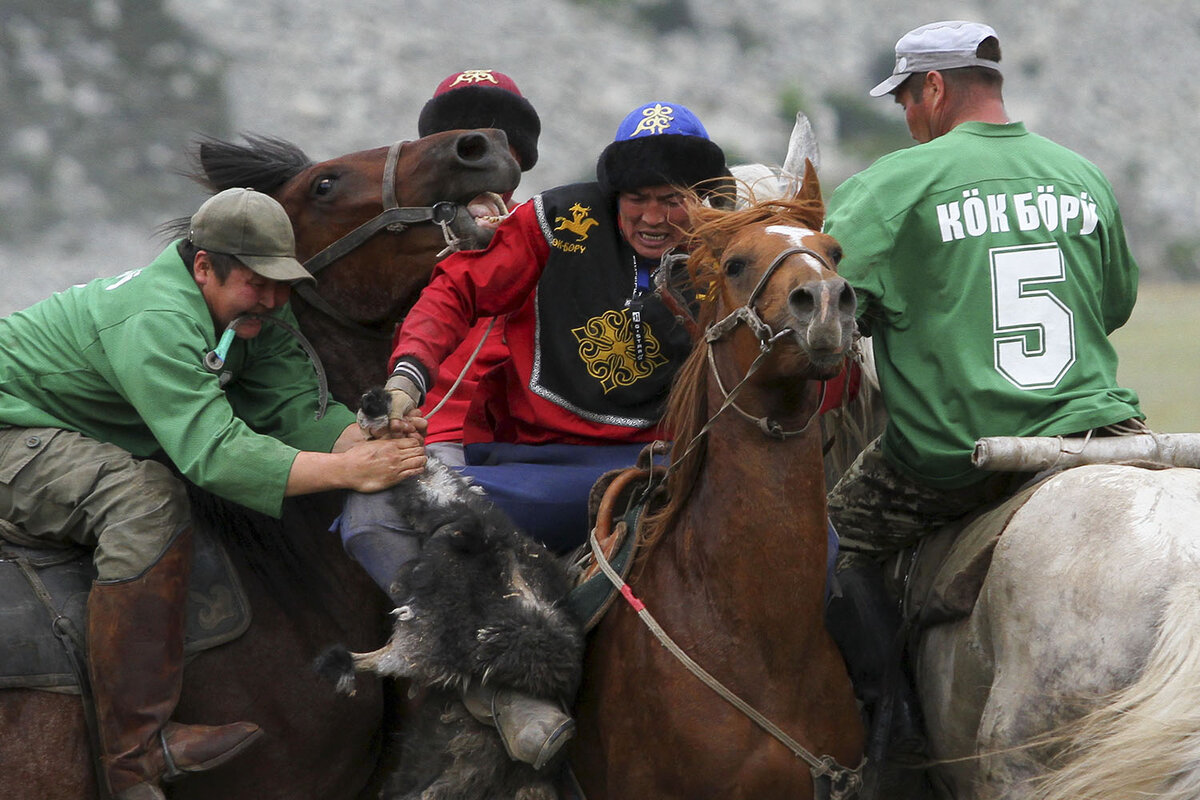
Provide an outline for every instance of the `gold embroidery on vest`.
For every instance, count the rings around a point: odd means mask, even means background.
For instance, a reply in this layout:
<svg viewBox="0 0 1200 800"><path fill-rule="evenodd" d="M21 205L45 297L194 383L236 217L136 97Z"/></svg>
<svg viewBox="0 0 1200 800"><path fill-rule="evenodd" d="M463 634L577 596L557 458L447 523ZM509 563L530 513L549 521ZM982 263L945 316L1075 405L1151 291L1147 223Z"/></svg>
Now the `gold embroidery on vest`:
<svg viewBox="0 0 1200 800"><path fill-rule="evenodd" d="M569 208L573 216L570 220L562 216L558 216L554 219L558 224L554 231L566 230L575 234L580 242L588 239L588 230L592 227L599 224L597 220L586 215L590 212L590 207L585 207L577 203Z"/></svg>
<svg viewBox="0 0 1200 800"><path fill-rule="evenodd" d="M586 366L588 374L599 381L606 394L614 388L632 385L637 381L652 374L655 368L667 363L667 359L661 355L661 346L650 330L646 330L645 357L640 365L634 357L634 343L627 309L607 311L590 319L581 327L572 329L572 333L579 343L579 356Z"/></svg>

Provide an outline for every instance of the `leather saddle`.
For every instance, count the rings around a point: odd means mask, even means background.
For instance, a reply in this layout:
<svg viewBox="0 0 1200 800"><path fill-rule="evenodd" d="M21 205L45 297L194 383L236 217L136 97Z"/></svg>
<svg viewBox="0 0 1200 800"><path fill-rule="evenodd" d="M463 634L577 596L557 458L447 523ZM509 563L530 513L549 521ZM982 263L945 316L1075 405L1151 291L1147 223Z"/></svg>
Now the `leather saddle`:
<svg viewBox="0 0 1200 800"><path fill-rule="evenodd" d="M666 454L664 443L647 444L635 466L622 470L613 470L601 476L592 487L589 498L589 529L605 559L623 581L627 578L641 543L639 536L639 522L648 508L664 500L662 482L667 469L654 464L654 456ZM591 630L603 617L617 595L618 589L602 571L589 544L585 544L569 557L573 586L566 601L572 613L583 625L585 632Z"/></svg>
<svg viewBox="0 0 1200 800"><path fill-rule="evenodd" d="M70 636L81 653L85 651L82 632L86 630L86 602L95 574L91 549L39 547L12 524L0 520L0 636L6 644L0 650L0 689L33 688L78 694L79 690L63 636ZM193 539L195 552L188 594L185 657L238 638L249 627L251 614L246 594L224 547L203 526L195 526Z"/></svg>
<svg viewBox="0 0 1200 800"><path fill-rule="evenodd" d="M1044 475L1025 486L1019 491L999 504L965 520L947 525L924 539L912 558L912 566L905 588L905 616L919 629L965 618L972 612L991 563L995 548L1012 518L1050 475Z"/></svg>

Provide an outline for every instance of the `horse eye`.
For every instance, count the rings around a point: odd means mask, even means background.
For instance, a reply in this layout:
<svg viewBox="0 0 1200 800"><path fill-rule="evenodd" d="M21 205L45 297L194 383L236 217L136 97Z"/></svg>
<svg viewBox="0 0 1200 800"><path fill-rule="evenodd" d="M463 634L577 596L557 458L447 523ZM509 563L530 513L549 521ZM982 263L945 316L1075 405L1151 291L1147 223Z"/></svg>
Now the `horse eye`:
<svg viewBox="0 0 1200 800"><path fill-rule="evenodd" d="M730 277L735 277L742 273L746 267L746 260L739 258L732 258L726 262L724 267L726 274Z"/></svg>
<svg viewBox="0 0 1200 800"><path fill-rule="evenodd" d="M841 248L837 246L834 246L828 252L828 257L835 266L840 264L843 257L843 252Z"/></svg>
<svg viewBox="0 0 1200 800"><path fill-rule="evenodd" d="M317 196L324 196L329 194L333 191L334 183L334 179L331 177L323 177L318 180L314 186L313 192Z"/></svg>

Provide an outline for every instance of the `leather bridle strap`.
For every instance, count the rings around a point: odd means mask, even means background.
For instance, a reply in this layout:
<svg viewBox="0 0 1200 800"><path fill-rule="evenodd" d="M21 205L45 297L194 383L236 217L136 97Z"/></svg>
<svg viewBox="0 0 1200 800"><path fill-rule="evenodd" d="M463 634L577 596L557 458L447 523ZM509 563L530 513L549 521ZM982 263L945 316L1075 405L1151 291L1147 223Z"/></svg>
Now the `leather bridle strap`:
<svg viewBox="0 0 1200 800"><path fill-rule="evenodd" d="M458 214L461 206L455 203L444 201L423 207L399 207L395 175L400 153L405 141L397 141L389 147L383 175L381 196L383 208L382 212L324 248L303 263L306 270L314 276L334 262L361 246L382 230L398 233L415 224L430 222L441 225L449 245L448 226ZM391 340L392 332L366 327L335 308L308 283L294 286L296 293L309 304L345 327L357 330L370 338Z"/></svg>
<svg viewBox="0 0 1200 800"><path fill-rule="evenodd" d="M392 232L401 232L411 225L426 222L433 222L438 224L449 223L457 214L459 208L457 204L445 200L429 207L391 207L334 242L304 262L304 266L313 276L335 261L363 244L381 230L385 228Z"/></svg>
<svg viewBox="0 0 1200 800"><path fill-rule="evenodd" d="M720 321L710 326L705 333L705 339L710 343L717 341L735 327L739 322L743 322L749 327L764 346L776 336L768 324L763 321L753 306L775 272L788 257L797 254L809 255L815 258L825 267L832 270L832 266L822 254L801 245L786 249L779 253L764 272L744 304L736 309Z"/></svg>

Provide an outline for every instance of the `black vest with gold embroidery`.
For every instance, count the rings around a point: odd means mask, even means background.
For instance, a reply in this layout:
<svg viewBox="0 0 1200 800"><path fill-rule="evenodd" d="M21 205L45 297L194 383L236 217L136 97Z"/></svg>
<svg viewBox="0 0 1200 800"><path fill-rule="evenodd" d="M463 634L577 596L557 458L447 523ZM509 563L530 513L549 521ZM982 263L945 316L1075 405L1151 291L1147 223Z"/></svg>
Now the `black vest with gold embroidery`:
<svg viewBox="0 0 1200 800"><path fill-rule="evenodd" d="M535 350L530 388L534 393L583 417L596 422L642 428L659 423L672 378L692 347L687 333L652 290L640 292L635 254L619 232L611 198L602 193L596 183L579 183L556 188L533 198L539 223L550 246L550 255L537 286Z"/></svg>

